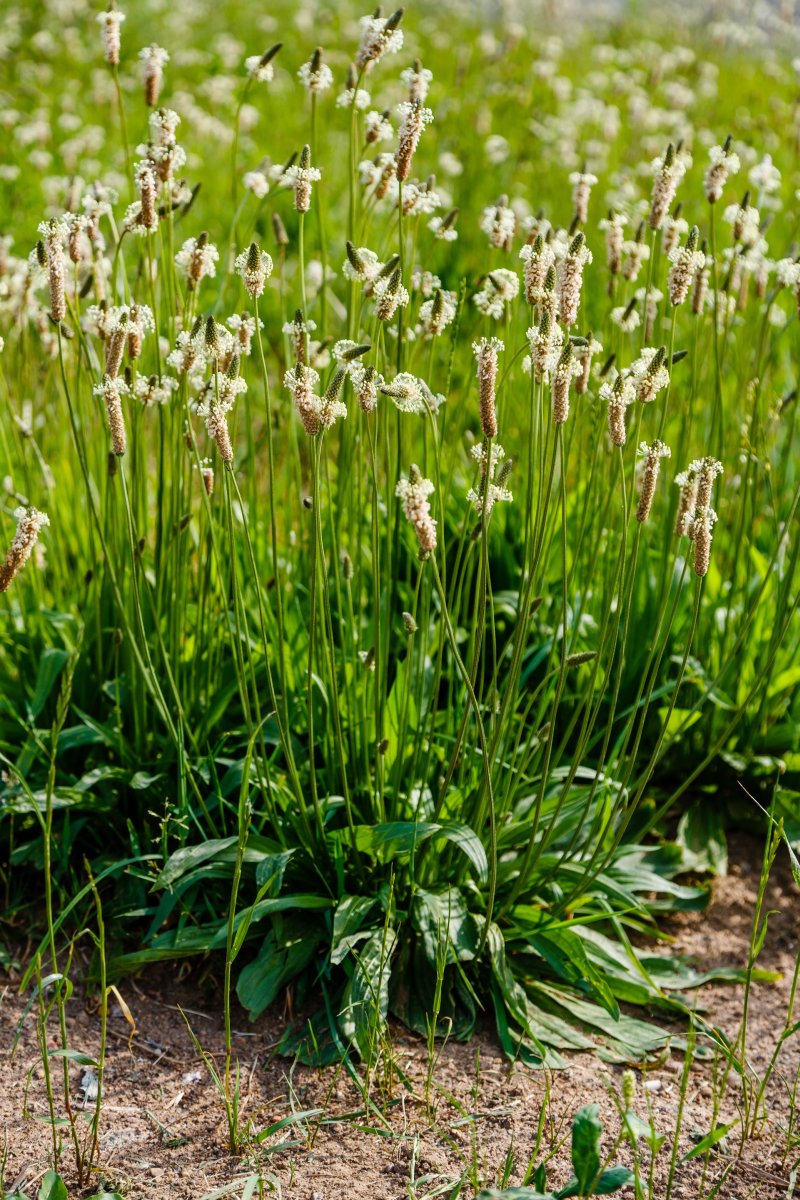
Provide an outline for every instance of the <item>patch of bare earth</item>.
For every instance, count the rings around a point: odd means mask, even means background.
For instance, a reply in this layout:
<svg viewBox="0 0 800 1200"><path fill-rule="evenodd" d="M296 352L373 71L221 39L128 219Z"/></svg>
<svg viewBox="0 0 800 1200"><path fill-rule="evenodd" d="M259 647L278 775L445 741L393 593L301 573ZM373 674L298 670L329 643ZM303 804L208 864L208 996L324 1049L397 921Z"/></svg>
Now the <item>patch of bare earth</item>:
<svg viewBox="0 0 800 1200"><path fill-rule="evenodd" d="M569 1128L576 1109L592 1102L599 1104L609 1147L620 1125L606 1085L620 1082L623 1066L610 1066L589 1055L574 1056L568 1069L549 1075L507 1062L488 1029L466 1045L448 1044L436 1065L432 1115L423 1103L427 1052L421 1040L396 1027L392 1031L393 1054L408 1084L395 1077L390 1096L376 1083L372 1095L385 1116L364 1116L362 1097L344 1072L309 1070L277 1057L274 1049L287 1017L277 1008L251 1026L241 1011L235 1017L235 1046L241 1065L244 1114L258 1131L296 1110L324 1109L324 1115L281 1131L244 1158L227 1154L225 1118L215 1089L191 1041L177 1006L184 1008L203 1047L220 1061L223 1042L220 996L216 980L196 967L184 974L178 967L121 983L120 990L137 1024L134 1038L118 1006L112 1001L99 1162L89 1194L100 1184L146 1200L197 1200L254 1172L255 1166L279 1181L283 1194L303 1200L398 1200L411 1194L421 1197L468 1174L461 1195L472 1195L472 1181L495 1184L511 1147L517 1164L510 1181L518 1184L535 1144L541 1108L548 1093L542 1154L557 1148L549 1165L549 1183L563 1185L569 1176ZM791 1196L790 1173L800 1153L797 1129L789 1139L790 1095L800 1060L800 1033L786 1043L766 1095L767 1118L757 1137L741 1142L734 1129L722 1152L678 1166L673 1196L678 1200L707 1195L727 1172L717 1194L724 1200ZM47 1108L33 1022L26 1022L15 1055L8 1054L24 1007L13 978L6 980L0 1005L0 1102L7 1143L6 1188L16 1182L35 1196L38 1179L49 1166L50 1132L45 1122ZM706 913L684 915L669 925L677 949L705 966L741 966L745 962L762 851L754 840L733 839L730 876L715 881L713 905ZM784 854L780 855L769 887L765 908L774 909L759 964L783 974L777 985L755 987L751 1000L747 1050L754 1070L763 1073L784 1026L800 929L798 899ZM649 1098L658 1131L668 1137L656 1163L654 1196L663 1197L677 1110L684 1053L675 1046L662 1062L639 1076L635 1109L645 1117ZM713 1124L714 1064L700 1062L691 1073L679 1150L680 1159ZM734 1038L742 1015L742 988L712 985L702 990L698 1001L707 1018ZM70 1046L96 1055L100 1041L96 1004L76 991L68 1009ZM715 1120L734 1121L741 1091L733 1079ZM61 1171L78 1196L66 1145ZM76 1089L81 1068L71 1072ZM616 1160L630 1162L625 1148Z"/></svg>

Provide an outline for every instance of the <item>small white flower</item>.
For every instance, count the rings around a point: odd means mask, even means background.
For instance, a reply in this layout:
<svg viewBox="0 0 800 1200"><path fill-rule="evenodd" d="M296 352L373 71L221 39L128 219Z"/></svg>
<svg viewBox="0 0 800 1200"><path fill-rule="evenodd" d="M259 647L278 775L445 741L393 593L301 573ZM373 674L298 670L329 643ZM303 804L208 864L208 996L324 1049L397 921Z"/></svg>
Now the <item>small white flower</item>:
<svg viewBox="0 0 800 1200"><path fill-rule="evenodd" d="M194 287L206 276L212 277L216 276L216 264L219 259L219 253L215 245L207 241L201 243L199 239L189 238L183 244L181 248L175 255L175 263L178 270L190 286Z"/></svg>
<svg viewBox="0 0 800 1200"><path fill-rule="evenodd" d="M455 241L458 237L458 232L453 223L445 224L445 218L437 217L433 217L428 223L428 228L434 235L437 239L445 241Z"/></svg>
<svg viewBox="0 0 800 1200"><path fill-rule="evenodd" d="M500 165L507 159L510 151L510 146L508 140L501 135L494 134L487 138L484 148L487 158L492 165Z"/></svg>
<svg viewBox="0 0 800 1200"><path fill-rule="evenodd" d="M261 199L267 195L269 191L269 181L266 175L260 171L253 171L245 173L243 177L243 184L246 189L253 193L256 198Z"/></svg>
<svg viewBox="0 0 800 1200"><path fill-rule="evenodd" d="M688 294L688 290L698 272L704 268L706 261L705 253L697 249L698 232L697 227L693 227L684 246L677 246L670 252L669 259L672 264L668 274L668 284L670 300L674 306L683 302Z"/></svg>
<svg viewBox="0 0 800 1200"><path fill-rule="evenodd" d="M371 412L376 408L378 392L383 388L385 381L383 376L371 365L365 366L359 361L354 363L350 371L351 381L359 406L364 412Z"/></svg>
<svg viewBox="0 0 800 1200"><path fill-rule="evenodd" d="M379 16L366 16L361 19L361 40L355 59L355 64L359 71L369 71L386 54L399 52L403 45L403 32L390 22L393 18L383 18Z"/></svg>
<svg viewBox="0 0 800 1200"><path fill-rule="evenodd" d="M486 453L484 444L480 443L471 447L470 454L480 466L481 474L481 482L479 489L469 488L466 498L473 506L478 514L489 515L497 502L510 502L514 499L511 491L501 482L496 482L498 470L505 457L505 452L502 446L495 442L491 447L488 481L486 477ZM501 467L501 479L503 474L503 468Z"/></svg>
<svg viewBox="0 0 800 1200"><path fill-rule="evenodd" d="M775 274L778 281L782 286L790 288L796 288L800 287L800 261L788 258L777 260L775 267Z"/></svg>
<svg viewBox="0 0 800 1200"><path fill-rule="evenodd" d="M352 248L352 258L350 250L342 268L342 274L351 281L369 285L373 283L380 273L383 265L376 254L367 248Z"/></svg>
<svg viewBox="0 0 800 1200"><path fill-rule="evenodd" d="M251 355L252 339L256 332L256 324L255 317L249 314L233 314L225 321L234 336L236 344L236 353L245 357ZM258 327L263 329L263 323L259 318Z"/></svg>
<svg viewBox="0 0 800 1200"><path fill-rule="evenodd" d="M418 216L427 215L436 211L441 205L441 200L438 192L427 184L419 185L412 182L404 182L402 190L402 207L404 216ZM395 207L399 207L400 197L400 186L396 179L392 179L389 183L387 192Z"/></svg>
<svg viewBox="0 0 800 1200"><path fill-rule="evenodd" d="M267 54L250 56L245 59L245 68L249 78L255 82L264 83L272 82L274 78L274 66L270 52L265 53Z"/></svg>
<svg viewBox="0 0 800 1200"><path fill-rule="evenodd" d="M392 124L387 115L376 110L371 110L364 116L364 127L366 139L369 143L391 140L394 132Z"/></svg>
<svg viewBox="0 0 800 1200"><path fill-rule="evenodd" d="M424 302L419 309L419 325L427 338L441 335L445 328L454 320L457 309L457 298L455 292L439 290L435 297Z"/></svg>
<svg viewBox="0 0 800 1200"><path fill-rule="evenodd" d="M531 353L522 362L524 373L534 372L534 378L547 382L555 370L563 348L564 334L560 326L550 320L549 316L545 314L540 324L527 330L527 336Z"/></svg>
<svg viewBox="0 0 800 1200"><path fill-rule="evenodd" d="M502 318L505 311L505 305L513 302L517 297L519 290L519 278L514 272L501 268L497 268L488 275L482 289L473 296L473 301L480 312L496 319Z"/></svg>
<svg viewBox="0 0 800 1200"><path fill-rule="evenodd" d="M405 68L401 73L401 79L408 89L410 101L419 100L423 103L426 98L430 84L434 76L431 71L421 66Z"/></svg>
<svg viewBox="0 0 800 1200"><path fill-rule="evenodd" d="M421 556L426 557L436 549L436 521L430 516L430 506L428 498L435 490L432 482L422 476L417 466L413 465L408 477L404 476L396 484L395 494L401 501L404 514L414 527L418 540Z"/></svg>
<svg viewBox="0 0 800 1200"><path fill-rule="evenodd" d="M763 160L750 169L748 177L751 185L758 189L759 193L766 196L776 192L780 189L781 179L781 171L775 167L769 154L765 154Z"/></svg>
<svg viewBox="0 0 800 1200"><path fill-rule="evenodd" d="M345 404L337 398L326 395L320 397L314 390L319 382L319 373L314 369L299 361L292 370L285 372L284 385L292 392L295 405L306 433L310 436L315 436L333 427L337 420L347 416L347 409Z"/></svg>
<svg viewBox="0 0 800 1200"><path fill-rule="evenodd" d="M598 182L598 177L592 173L585 171L576 171L569 174L569 182L573 185L572 200L576 215L581 225L586 223L588 212L588 204L592 187Z"/></svg>
<svg viewBox="0 0 800 1200"><path fill-rule="evenodd" d="M146 103L152 107L157 103L163 74L163 69L170 57L167 51L155 43L139 51L139 58L142 64L142 71Z"/></svg>
<svg viewBox="0 0 800 1200"><path fill-rule="evenodd" d="M620 306L612 309L610 316L612 321L620 327L625 332L631 332L640 326L641 318L637 306Z"/></svg>
<svg viewBox="0 0 800 1200"><path fill-rule="evenodd" d="M362 89L347 88L337 96L336 105L343 108L354 106L356 110L363 110L369 107L371 100L370 94L366 90Z"/></svg>
<svg viewBox="0 0 800 1200"><path fill-rule="evenodd" d="M727 146L713 146L709 151L710 164L707 170L704 183L708 200L713 203L720 199L723 190L729 176L737 174L740 168L740 160L738 155Z"/></svg>
<svg viewBox="0 0 800 1200"><path fill-rule="evenodd" d="M269 254L259 250L256 244L252 243L248 250L238 255L235 261L235 271L240 275L249 294L254 298L263 294L266 280L273 271L273 260Z"/></svg>
<svg viewBox="0 0 800 1200"><path fill-rule="evenodd" d="M480 225L481 231L487 235L490 245L496 248L508 248L515 232L516 226L516 216L512 208L507 205L505 197L501 197L497 204L483 209Z"/></svg>
<svg viewBox="0 0 800 1200"><path fill-rule="evenodd" d="M434 395L422 380L408 372L401 372L389 383L384 383L380 390L391 398L398 410L402 412L424 415L429 409L435 413L444 401L444 397Z"/></svg>
<svg viewBox="0 0 800 1200"><path fill-rule="evenodd" d="M408 291L401 283L399 269L390 276L379 277L375 282L373 292L376 302L376 314L380 320L387 321L393 317L398 307L405 307L410 299Z"/></svg>
<svg viewBox="0 0 800 1200"><path fill-rule="evenodd" d="M330 67L320 61L315 69L312 61L303 64L298 71L298 77L308 92L318 94L330 88L334 81Z"/></svg>
<svg viewBox="0 0 800 1200"><path fill-rule="evenodd" d="M439 276L429 271L423 271L417 268L413 272L411 278L411 287L413 291L420 292L423 296L427 298L431 297L436 290L442 288L442 283Z"/></svg>
<svg viewBox="0 0 800 1200"><path fill-rule="evenodd" d="M644 403L649 403L654 401L659 391L668 386L670 382L670 376L663 350L657 350L653 348L643 348L639 357L631 364L630 375L635 384L637 399Z"/></svg>
<svg viewBox="0 0 800 1200"><path fill-rule="evenodd" d="M448 176L455 178L463 174L464 168L462 162L451 151L443 151L439 157L439 165L443 173Z"/></svg>
<svg viewBox="0 0 800 1200"><path fill-rule="evenodd" d="M734 240L749 243L757 241L760 236L760 215L757 209L751 205L744 206L739 204L733 204L726 207L723 213L723 218L732 228Z"/></svg>
<svg viewBox="0 0 800 1200"><path fill-rule="evenodd" d="M140 49L138 57L145 65L156 64L162 68L170 59L169 53L164 49L155 44Z"/></svg>
<svg viewBox="0 0 800 1200"><path fill-rule="evenodd" d="M294 205L297 212L304 213L309 211L311 198L312 184L321 179L321 172L319 168L310 165L310 150L305 146L299 162L288 167L281 177L282 184L290 186L294 192Z"/></svg>
<svg viewBox="0 0 800 1200"><path fill-rule="evenodd" d="M412 159L425 126L431 123L434 118L432 110L424 106L419 100L412 102L404 102L397 106L397 112L402 122L398 134L398 145L396 157L396 175L398 180L404 181L408 178Z"/></svg>
<svg viewBox="0 0 800 1200"><path fill-rule="evenodd" d="M96 19L101 28L103 40L105 58L110 65L115 66L119 65L120 51L120 26L125 19L125 14L115 9L97 14Z"/></svg>
<svg viewBox="0 0 800 1200"><path fill-rule="evenodd" d="M136 376L132 394L146 407L167 405L172 394L178 388L178 381L170 376L164 376L159 380L157 375L146 376L141 374Z"/></svg>

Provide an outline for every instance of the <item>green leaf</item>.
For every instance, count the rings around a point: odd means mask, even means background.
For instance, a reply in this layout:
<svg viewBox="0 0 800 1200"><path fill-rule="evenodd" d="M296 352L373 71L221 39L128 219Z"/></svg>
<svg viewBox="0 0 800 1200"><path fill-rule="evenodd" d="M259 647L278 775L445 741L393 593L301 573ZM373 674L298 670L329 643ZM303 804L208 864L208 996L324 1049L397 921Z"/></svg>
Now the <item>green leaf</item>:
<svg viewBox="0 0 800 1200"><path fill-rule="evenodd" d="M48 1057L57 1057L67 1059L80 1065L92 1067L97 1067L98 1063L96 1059L84 1052L70 1049L55 1048L48 1050Z"/></svg>
<svg viewBox="0 0 800 1200"><path fill-rule="evenodd" d="M385 755L385 766L387 771L393 766L398 756L403 756L413 742L413 736L417 727L417 709L412 686L407 686L407 678L409 670L409 659L405 658L398 663L394 682L386 702L386 730L388 744ZM402 745L401 736L405 734Z"/></svg>
<svg viewBox="0 0 800 1200"><path fill-rule="evenodd" d="M577 1180L573 1180L554 1195L554 1200L565 1200L569 1197L588 1195L597 1196L610 1194L632 1182L635 1176L628 1168L617 1166L603 1171L594 1184L591 1193L586 1193L578 1190Z"/></svg>
<svg viewBox="0 0 800 1200"><path fill-rule="evenodd" d="M770 916L777 914L779 910L768 910L765 914L752 951L752 961L755 962L762 950L768 929L768 924Z"/></svg>
<svg viewBox="0 0 800 1200"><path fill-rule="evenodd" d="M69 1200L68 1192L65 1184L61 1177L55 1171L49 1170L44 1176L40 1187L38 1200Z"/></svg>
<svg viewBox="0 0 800 1200"><path fill-rule="evenodd" d="M129 786L135 790L145 790L151 786L160 779L163 778L163 774L149 774L143 771L138 771L131 776L128 782Z"/></svg>
<svg viewBox="0 0 800 1200"><path fill-rule="evenodd" d="M781 692L787 690L794 690L800 681L800 665L796 665L788 668L780 672L771 680L768 693L770 697L776 696Z"/></svg>
<svg viewBox="0 0 800 1200"><path fill-rule="evenodd" d="M268 898L258 901L251 906L240 911L235 917L234 928L237 932L242 923L250 926L275 913L294 910L322 910L332 907L333 901L325 897L314 894L305 894ZM219 949L225 946L227 938L226 925L216 927L207 947L211 949Z"/></svg>
<svg viewBox="0 0 800 1200"><path fill-rule="evenodd" d="M623 1015L616 1020L604 1009L572 992L533 980L527 985L533 995L565 1010L571 1021L583 1024L603 1034L603 1043L598 1052L606 1060L620 1062L644 1059L647 1055L663 1048L670 1036L666 1030L652 1023Z"/></svg>
<svg viewBox="0 0 800 1200"><path fill-rule="evenodd" d="M487 943L491 959L494 979L493 996L499 1031L502 1029L503 1048L512 1058L521 1052L530 1065L546 1065L554 1068L567 1066L564 1060L552 1049L594 1049L594 1043L568 1024L541 1011L531 1003L524 989L515 979L507 963L503 935L498 926L492 923L489 928ZM505 1013L509 1014L522 1031L513 1044Z"/></svg>
<svg viewBox="0 0 800 1200"><path fill-rule="evenodd" d="M255 1141L262 1142L285 1128L299 1124L321 1114L327 1110L320 1108L315 1108L301 1111L293 1112L269 1126L255 1135Z"/></svg>
<svg viewBox="0 0 800 1200"><path fill-rule="evenodd" d="M211 839L192 846L183 847L170 856L155 882L155 886L169 888L190 872L210 862L231 864L235 861L238 837L232 836L227 838ZM281 874L294 851L279 853L276 843L270 839L251 833L244 854L244 863L257 864L257 882L263 884L271 874L275 877ZM262 878L258 877L262 864L266 864L261 871Z"/></svg>
<svg viewBox="0 0 800 1200"><path fill-rule="evenodd" d="M251 1020L255 1020L274 1000L283 986L289 982L307 966L319 945L319 935L309 928L307 922L287 919L283 925L283 936L279 938L275 930L270 930L261 947L255 960L242 969L237 982L236 990L240 1003L248 1010Z"/></svg>
<svg viewBox="0 0 800 1200"><path fill-rule="evenodd" d="M58 737L58 753L63 753L85 745L108 744L108 739L106 733L84 724L63 728Z"/></svg>
<svg viewBox="0 0 800 1200"><path fill-rule="evenodd" d="M375 906L375 898L356 896L346 896L341 899L334 912L330 962L337 965L347 957L353 945L369 936L369 931L359 932L366 916Z"/></svg>
<svg viewBox="0 0 800 1200"><path fill-rule="evenodd" d="M501 1190L492 1188L482 1190L476 1197L476 1200L510 1200L553 1200L553 1193L543 1193L532 1187L513 1187Z"/></svg>
<svg viewBox="0 0 800 1200"><path fill-rule="evenodd" d="M389 987L391 972L391 960L397 940L395 930L387 927L374 932L359 952L353 951L356 958L356 966L353 976L344 993L339 1023L344 1041L357 1045L363 1056L367 1057L375 1051L374 1040L388 1013Z"/></svg>
<svg viewBox="0 0 800 1200"><path fill-rule="evenodd" d="M415 894L413 912L413 926L421 934L426 956L433 967L437 967L437 955L442 956L447 964L475 959L478 943L478 929L474 918L469 912L463 896L457 888L449 887L442 892L436 893L420 889ZM442 941L446 941L446 950L440 949Z"/></svg>
<svg viewBox="0 0 800 1200"><path fill-rule="evenodd" d="M117 740L116 731L109 726L103 724L79 708L73 703L72 708L76 715L83 721L86 728L86 736L75 744L82 744L86 743L95 744L103 744L116 750ZM66 748L62 743L62 737L71 731L65 729L59 737L59 750Z"/></svg>
<svg viewBox="0 0 800 1200"><path fill-rule="evenodd" d="M479 882L484 882L488 877L488 863L483 845L474 831L466 825L456 822L418 822L398 821L371 826L363 825L354 827L357 848L385 862L399 855L411 854L427 840L443 838L457 846L465 855L475 869ZM337 830L329 836L341 842L348 842L352 835L350 830Z"/></svg>
<svg viewBox="0 0 800 1200"><path fill-rule="evenodd" d="M529 940L555 972L566 982L590 993L616 1020L619 1016L619 1007L608 984L590 962L580 937L566 928L546 927L542 932L532 936Z"/></svg>
<svg viewBox="0 0 800 1200"><path fill-rule="evenodd" d="M573 1121L571 1158L577 1184L577 1192L566 1191L566 1195L579 1194L587 1195L592 1184L600 1173L601 1162L600 1155L600 1142L603 1126L599 1118L599 1107L595 1104L580 1108Z"/></svg>
<svg viewBox="0 0 800 1200"><path fill-rule="evenodd" d="M727 845L723 819L714 801L704 798L690 807L682 816L678 827L677 842L686 849L687 869L712 872L717 875L726 875L728 867Z"/></svg>
<svg viewBox="0 0 800 1200"><path fill-rule="evenodd" d="M278 853L266 855L256 866L256 882L258 886L275 885L276 894L280 889L286 867L296 852L295 848Z"/></svg>
<svg viewBox="0 0 800 1200"><path fill-rule="evenodd" d="M666 1139L666 1135L659 1135L651 1121L640 1118L633 1110L627 1110L623 1116L624 1126L635 1143L643 1139L654 1154L658 1152Z"/></svg>
<svg viewBox="0 0 800 1200"><path fill-rule="evenodd" d="M543 1161L535 1169L532 1176L532 1184L541 1191L545 1190L547 1186L547 1175L546 1166Z"/></svg>
<svg viewBox="0 0 800 1200"><path fill-rule="evenodd" d="M65 650L57 648L48 648L43 653L39 662L33 697L27 706L30 720L34 721L41 713L64 666L70 658L69 653Z"/></svg>
<svg viewBox="0 0 800 1200"><path fill-rule="evenodd" d="M171 855L156 879L155 886L163 888L172 886L183 874L203 863L215 858L221 851L236 845L238 840L236 836L232 836L222 839L211 839L196 845L181 848Z"/></svg>
<svg viewBox="0 0 800 1200"><path fill-rule="evenodd" d="M734 1127L737 1122L732 1122L728 1124L716 1126L691 1149L681 1160L684 1162L700 1156L704 1154L709 1150L722 1141L729 1131Z"/></svg>

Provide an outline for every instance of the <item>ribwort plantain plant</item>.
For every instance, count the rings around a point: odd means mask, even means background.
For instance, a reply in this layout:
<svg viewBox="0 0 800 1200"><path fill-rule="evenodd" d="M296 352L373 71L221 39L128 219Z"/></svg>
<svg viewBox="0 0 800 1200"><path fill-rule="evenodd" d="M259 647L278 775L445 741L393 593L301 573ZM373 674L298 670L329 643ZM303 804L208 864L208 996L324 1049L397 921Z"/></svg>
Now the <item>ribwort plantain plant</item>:
<svg viewBox="0 0 800 1200"><path fill-rule="evenodd" d="M735 777L797 754L798 482L796 463L796 264L790 205L791 147L725 100L741 59L723 54L724 88L698 53L666 55L654 89L692 91L693 111L648 129L639 77L650 61L643 45L605 46L591 113L573 94L577 58L555 43L533 48L523 30L501 60L460 11L464 47L448 56L421 16L364 16L357 36L347 4L308 40L288 21L282 43L244 47L235 72L213 38L199 66L200 36L157 16L141 31L115 7L75 33L80 53L112 70L91 87L118 103L120 139L93 150L83 98L55 105L72 138L51 147L52 173L7 210L15 242L0 241L2 527L10 548L0 568L1 833L16 862L36 862L66 898L113 878L102 914L129 934L103 962L109 980L159 961L218 953L224 982L225 1066L216 1071L233 1149L242 1144L231 1036L232 987L253 1018L290 986L302 1015L280 1043L286 1054L358 1068L365 1097L390 1064L389 1014L429 1037L467 1038L489 1012L509 1056L555 1068L568 1050L597 1046L619 1061L657 1053L669 1033L620 1010L623 1003L686 1011L683 994L709 975L631 946L665 911L703 906L709 889L680 882L697 828L722 835L722 809ZM58 978L69 918L55 920L49 895L39 968ZM771 85L776 106L789 113L795 86L785 64ZM621 130L612 97L624 77L635 117ZM13 151L26 181L35 167L26 123ZM715 86L714 124L740 122L719 146L704 125ZM759 113L766 71L749 64L749 103ZM47 36L19 50L50 69ZM753 190L722 209L744 171ZM797 794L787 785L779 800L796 814ZM42 735L56 710L49 753Z"/></svg>

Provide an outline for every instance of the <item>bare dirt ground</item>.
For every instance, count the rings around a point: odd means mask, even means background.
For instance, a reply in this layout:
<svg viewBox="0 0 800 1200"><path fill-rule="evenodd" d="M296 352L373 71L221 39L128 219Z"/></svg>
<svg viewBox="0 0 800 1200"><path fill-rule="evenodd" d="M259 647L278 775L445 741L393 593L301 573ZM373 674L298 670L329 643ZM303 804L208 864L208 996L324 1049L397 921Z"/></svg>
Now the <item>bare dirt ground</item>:
<svg viewBox="0 0 800 1200"><path fill-rule="evenodd" d="M608 1090L610 1081L619 1086L622 1071L588 1055L575 1056L567 1070L548 1075L507 1062L488 1029L468 1045L447 1044L436 1067L432 1115L423 1102L426 1055L424 1043L400 1028L392 1029L393 1055L408 1082L396 1076L389 1095L377 1083L372 1093L385 1118L364 1115L362 1097L343 1072L316 1072L275 1056L275 1044L286 1021L286 1012L276 1008L252 1025L237 1012L235 1045L241 1062L244 1111L257 1131L297 1110L324 1109L323 1113L282 1130L241 1158L226 1152L226 1125L219 1099L177 1008L184 1007L206 1052L221 1056L223 1034L218 980L197 968L171 969L119 984L137 1026L134 1038L117 1004L112 1001L99 1165L90 1189L75 1188L67 1149L61 1168L74 1196L93 1194L101 1185L144 1200L200 1200L232 1185L226 1194L238 1197L256 1170L286 1196L304 1200L398 1200L402 1197L473 1195L476 1186L496 1186L511 1149L515 1166L508 1182L518 1184L534 1148L541 1109L545 1105L543 1156L556 1150L548 1166L548 1186L563 1186L569 1176L569 1133L573 1114L584 1104L598 1103L609 1149L620 1127ZM790 1095L800 1063L800 1032L785 1044L766 1097L768 1116L758 1136L742 1143L736 1128L709 1158L678 1165L672 1196L677 1200L718 1195L723 1200L795 1196L793 1171L800 1156L800 1130L790 1128ZM45 1096L33 1022L27 1021L14 1057L8 1054L24 1007L12 977L0 984L0 1115L6 1138L5 1184L35 1196L51 1150ZM740 836L731 843L731 875L715 882L713 904L706 913L686 915L668 926L678 950L708 966L741 966L745 962L762 851L756 841ZM748 1043L753 1070L763 1073L784 1026L800 932L800 907L784 851L774 869L765 908L774 909L759 965L783 973L777 985L755 987L751 1001ZM663 1199L678 1105L683 1052L675 1047L661 1064L638 1075L636 1110L646 1117L648 1101L665 1142L656 1162L653 1198ZM680 1159L714 1123L714 1067L698 1062L690 1078L679 1148ZM741 987L715 986L702 990L699 1007L730 1037L735 1037L743 1009ZM76 992L69 1006L69 1044L96 1055L99 1027L95 1003ZM736 1119L740 1090L735 1078L729 1085L715 1122ZM616 1160L631 1163L625 1147Z"/></svg>

